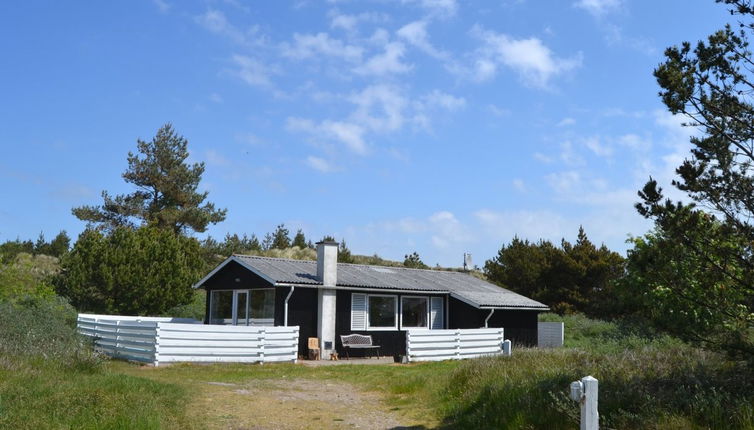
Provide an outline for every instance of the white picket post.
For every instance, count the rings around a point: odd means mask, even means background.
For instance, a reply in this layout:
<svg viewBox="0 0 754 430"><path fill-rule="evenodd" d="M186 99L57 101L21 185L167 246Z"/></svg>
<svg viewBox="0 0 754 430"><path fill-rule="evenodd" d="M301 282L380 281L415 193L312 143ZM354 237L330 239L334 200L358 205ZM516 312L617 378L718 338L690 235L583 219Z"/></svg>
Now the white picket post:
<svg viewBox="0 0 754 430"><path fill-rule="evenodd" d="M598 430L599 426L598 401L598 380L589 375L581 379L583 385L584 395L581 401L581 430Z"/></svg>
<svg viewBox="0 0 754 430"><path fill-rule="evenodd" d="M502 344L503 354L505 356L511 356L512 354L512 344L510 340L506 339L507 340L504 340Z"/></svg>
<svg viewBox="0 0 754 430"><path fill-rule="evenodd" d="M599 426L598 401L598 380L590 376L586 376L579 381L575 381L570 384L570 398L580 403L580 410L581 414L580 421L580 430L598 430Z"/></svg>

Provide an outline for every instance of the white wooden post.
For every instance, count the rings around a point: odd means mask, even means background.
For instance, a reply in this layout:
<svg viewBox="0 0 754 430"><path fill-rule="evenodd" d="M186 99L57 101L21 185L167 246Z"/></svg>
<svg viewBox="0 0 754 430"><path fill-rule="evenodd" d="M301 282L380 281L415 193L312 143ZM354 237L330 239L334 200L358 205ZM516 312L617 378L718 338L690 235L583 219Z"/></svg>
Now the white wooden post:
<svg viewBox="0 0 754 430"><path fill-rule="evenodd" d="M511 356L512 354L512 345L511 341L506 339L502 342L503 354L505 356Z"/></svg>
<svg viewBox="0 0 754 430"><path fill-rule="evenodd" d="M570 384L570 395L571 399L580 403L581 412L580 425L580 430L598 430L599 426L598 401L598 380L590 376L586 376L579 381L575 381Z"/></svg>
<svg viewBox="0 0 754 430"><path fill-rule="evenodd" d="M160 322L156 323L155 331L154 346L154 350L153 363L155 367L159 367L159 354L160 332Z"/></svg>
<svg viewBox="0 0 754 430"><path fill-rule="evenodd" d="M264 357L265 337L266 339L265 333L265 329L266 328L262 327L259 333L260 345L259 349L260 363L264 363Z"/></svg>
<svg viewBox="0 0 754 430"><path fill-rule="evenodd" d="M460 330L456 330L455 335L455 355L457 359L461 359L461 332Z"/></svg>

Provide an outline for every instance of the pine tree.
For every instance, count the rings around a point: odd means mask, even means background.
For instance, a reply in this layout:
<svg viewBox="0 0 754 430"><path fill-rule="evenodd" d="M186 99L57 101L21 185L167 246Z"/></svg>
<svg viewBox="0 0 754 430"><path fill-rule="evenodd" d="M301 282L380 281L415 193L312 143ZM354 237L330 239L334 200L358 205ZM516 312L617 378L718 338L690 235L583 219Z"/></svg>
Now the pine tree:
<svg viewBox="0 0 754 430"><path fill-rule="evenodd" d="M301 229L298 229L296 234L293 240L292 245L300 248L303 249L307 247L307 242L303 232Z"/></svg>
<svg viewBox="0 0 754 430"><path fill-rule="evenodd" d="M128 152L128 167L122 176L126 182L134 185L137 189L133 193L111 197L106 190L101 193L104 201L101 206L84 206L72 209L73 214L78 218L102 229L109 230L122 226L151 226L181 234L189 230L204 232L209 224L215 224L224 220L226 215L226 209L215 209L213 202L205 202L209 192L197 192L205 167L203 162L190 165L185 162L189 155L187 140L176 133L169 123L159 129L155 137L149 142L137 140L138 154Z"/></svg>

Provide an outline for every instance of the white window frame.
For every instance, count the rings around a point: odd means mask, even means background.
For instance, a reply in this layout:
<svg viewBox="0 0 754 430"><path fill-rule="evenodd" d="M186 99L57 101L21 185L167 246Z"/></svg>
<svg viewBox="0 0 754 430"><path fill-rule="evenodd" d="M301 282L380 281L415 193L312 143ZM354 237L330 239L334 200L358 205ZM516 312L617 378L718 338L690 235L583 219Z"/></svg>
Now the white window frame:
<svg viewBox="0 0 754 430"><path fill-rule="evenodd" d="M251 308L250 310L251 302L251 291L256 290L276 290L273 288L257 288L255 289L222 289L210 290L210 301L209 314L207 319L210 324L213 319L212 311L213 307L214 295L215 292L233 292L232 301L232 325L235 326L239 325L238 323L237 306L239 293L246 293L246 309L247 319L246 324L241 325L251 325Z"/></svg>
<svg viewBox="0 0 754 430"><path fill-rule="evenodd" d="M367 294L367 304L366 308L367 312L366 319L366 331L387 331L398 330L399 324L399 295L377 294ZM394 326L384 326L372 327L370 323L370 307L371 297L389 297L394 299Z"/></svg>
<svg viewBox="0 0 754 430"><path fill-rule="evenodd" d="M400 299L400 325L401 329L431 329L431 315L430 296L416 296L402 295ZM423 327L421 326L405 326L402 319L403 313L403 299L405 298L424 299L426 302L426 317L427 325Z"/></svg>
<svg viewBox="0 0 754 430"><path fill-rule="evenodd" d="M231 289L217 289L215 290L210 290L210 299L209 314L207 319L210 324L213 319L213 315L212 314L214 298L214 293L225 292L232 292L233 294L231 304L232 308L231 317L232 324L230 325L235 325L236 317L236 310L235 306L236 302L236 295L235 290Z"/></svg>

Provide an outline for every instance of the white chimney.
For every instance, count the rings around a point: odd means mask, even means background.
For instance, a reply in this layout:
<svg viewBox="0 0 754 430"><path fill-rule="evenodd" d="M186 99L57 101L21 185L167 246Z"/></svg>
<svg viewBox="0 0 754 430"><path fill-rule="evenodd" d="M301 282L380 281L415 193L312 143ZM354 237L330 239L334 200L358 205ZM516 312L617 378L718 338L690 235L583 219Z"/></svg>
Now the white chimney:
<svg viewBox="0 0 754 430"><path fill-rule="evenodd" d="M318 335L320 343L321 359L328 359L330 355L335 349L336 294L335 286L337 285L337 265L338 243L333 241L323 241L317 243L317 278L322 284L318 292Z"/></svg>
<svg viewBox="0 0 754 430"><path fill-rule="evenodd" d="M324 287L334 287L337 283L337 265L338 243L333 241L323 241L317 243L317 277Z"/></svg>

